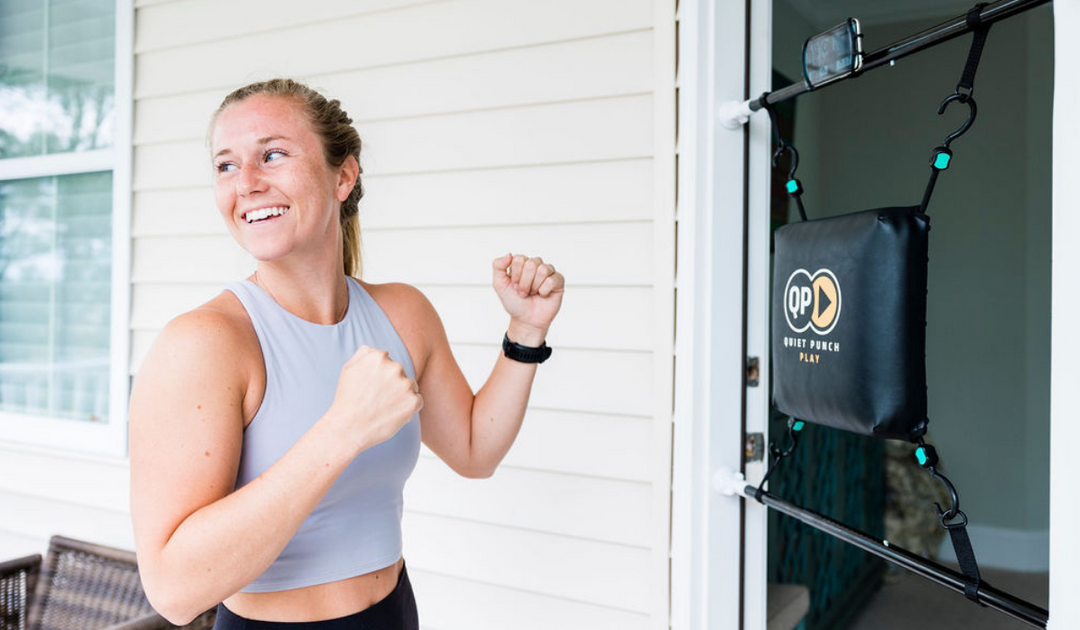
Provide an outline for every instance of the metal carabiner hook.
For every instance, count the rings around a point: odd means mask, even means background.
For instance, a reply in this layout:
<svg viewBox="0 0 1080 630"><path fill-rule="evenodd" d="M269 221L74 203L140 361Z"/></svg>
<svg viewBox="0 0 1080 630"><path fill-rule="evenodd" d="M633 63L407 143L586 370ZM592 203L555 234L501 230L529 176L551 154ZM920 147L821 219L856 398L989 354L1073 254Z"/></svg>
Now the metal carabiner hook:
<svg viewBox="0 0 1080 630"><path fill-rule="evenodd" d="M795 178L795 173L798 167L799 159L798 152L793 146L782 141L772 157L772 166L776 168L779 158L786 152L791 152L791 163L788 178L790 180Z"/></svg>
<svg viewBox="0 0 1080 630"><path fill-rule="evenodd" d="M959 101L968 105L969 109L969 116L961 127L949 135L943 143L944 148L948 148L951 142L968 131L974 122L977 115L977 106L973 97L967 93L956 92L950 95L943 100L938 109L938 114L942 115L950 103L955 101Z"/></svg>
<svg viewBox="0 0 1080 630"><path fill-rule="evenodd" d="M933 504L941 520L943 526L947 526L946 521L950 520L961 514L960 509L960 503L957 491L951 481L946 477L938 472L933 466L928 469L932 476L940 481L944 484L950 495L951 505L947 511L942 509L941 505L935 501Z"/></svg>

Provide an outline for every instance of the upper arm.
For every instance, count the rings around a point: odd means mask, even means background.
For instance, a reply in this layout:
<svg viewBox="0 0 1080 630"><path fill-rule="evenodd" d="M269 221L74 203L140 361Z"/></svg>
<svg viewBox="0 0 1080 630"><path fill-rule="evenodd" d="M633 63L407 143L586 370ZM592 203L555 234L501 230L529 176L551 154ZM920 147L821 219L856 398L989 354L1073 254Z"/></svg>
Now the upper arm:
<svg viewBox="0 0 1080 630"><path fill-rule="evenodd" d="M429 300L417 289L406 284L368 285L369 291L387 315L410 353L424 405L420 413L422 442L456 471L463 472L468 466L472 424L473 393L454 357L442 322Z"/></svg>
<svg viewBox="0 0 1080 630"><path fill-rule="evenodd" d="M195 511L233 492L238 467L243 433L243 401L247 378L240 359L246 350L243 331L232 316L218 311L200 308L175 319L161 332L141 366L132 389L129 418L131 481L131 507L140 559L152 562L181 523Z"/></svg>

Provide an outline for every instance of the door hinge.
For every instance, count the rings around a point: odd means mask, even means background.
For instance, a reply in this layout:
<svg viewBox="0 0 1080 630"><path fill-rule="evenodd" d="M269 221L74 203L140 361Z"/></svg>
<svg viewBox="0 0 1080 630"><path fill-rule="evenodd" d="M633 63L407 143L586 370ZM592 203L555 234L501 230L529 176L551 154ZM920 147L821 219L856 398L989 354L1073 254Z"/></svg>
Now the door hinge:
<svg viewBox="0 0 1080 630"><path fill-rule="evenodd" d="M746 433L745 450L745 457L747 462L751 462L762 461L764 457L764 437L763 433Z"/></svg>
<svg viewBox="0 0 1080 630"><path fill-rule="evenodd" d="M748 357L746 369L746 379L748 387L755 387L759 386L760 369L759 368L759 357Z"/></svg>

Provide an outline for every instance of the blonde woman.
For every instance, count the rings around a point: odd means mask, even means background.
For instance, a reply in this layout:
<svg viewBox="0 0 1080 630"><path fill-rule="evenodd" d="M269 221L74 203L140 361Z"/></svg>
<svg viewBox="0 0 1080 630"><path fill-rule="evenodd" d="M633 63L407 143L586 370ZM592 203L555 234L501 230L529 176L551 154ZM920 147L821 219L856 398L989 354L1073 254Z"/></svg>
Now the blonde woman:
<svg viewBox="0 0 1080 630"><path fill-rule="evenodd" d="M474 395L455 361L438 315L421 292L405 284L369 284L358 280L360 138L340 104L295 81L279 79L246 86L229 95L214 115L210 137L216 204L233 238L257 260L256 271L203 305L169 322L142 363L131 397L130 424L132 510L141 575L152 605L173 623L184 624L218 603L217 629L356 628L398 630L418 628L416 608L401 552L402 487L416 464L421 440L454 470L467 477L489 477L513 443L521 424L537 365L551 353L543 341L561 303L565 278L541 259L508 254L492 261L493 286L509 317L502 350L485 385Z"/></svg>

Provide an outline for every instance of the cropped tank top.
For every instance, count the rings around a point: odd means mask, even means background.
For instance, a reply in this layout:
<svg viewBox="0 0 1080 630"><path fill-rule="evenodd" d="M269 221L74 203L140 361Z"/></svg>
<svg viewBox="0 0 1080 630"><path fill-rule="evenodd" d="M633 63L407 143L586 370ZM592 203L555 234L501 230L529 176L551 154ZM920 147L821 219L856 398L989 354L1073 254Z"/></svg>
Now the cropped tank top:
<svg viewBox="0 0 1080 630"><path fill-rule="evenodd" d="M347 277L349 302L344 320L334 325L317 325L291 314L254 283L245 280L228 285L246 309L258 338L265 364L266 386L261 405L244 432L236 489L245 486L271 466L328 410L334 398L341 369L361 344L382 349L403 366L409 377L415 378L414 368L406 348L384 312L356 280ZM394 437L359 454L347 467L270 567L241 592L266 592L299 588L353 577L390 566L402 555L401 522L404 484L417 463L420 443L419 416L415 415Z"/></svg>

